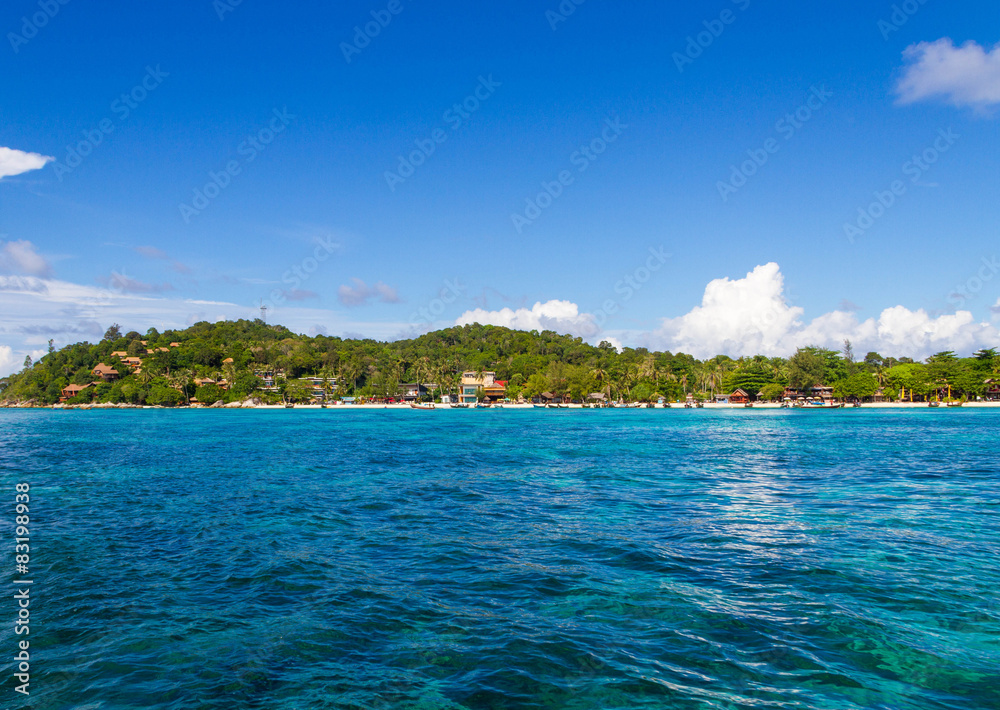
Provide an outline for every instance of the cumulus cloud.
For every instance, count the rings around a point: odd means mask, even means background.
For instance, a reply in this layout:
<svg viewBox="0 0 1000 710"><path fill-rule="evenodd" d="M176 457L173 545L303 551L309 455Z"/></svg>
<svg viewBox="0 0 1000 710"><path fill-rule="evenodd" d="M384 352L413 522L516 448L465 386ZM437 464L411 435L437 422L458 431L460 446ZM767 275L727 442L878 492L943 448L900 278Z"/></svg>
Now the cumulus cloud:
<svg viewBox="0 0 1000 710"><path fill-rule="evenodd" d="M601 331L593 315L588 313L581 313L576 303L560 300L551 300L545 303L538 302L530 309L523 308L515 309L506 308L496 311L477 309L465 312L456 320L456 326L477 323L484 325L493 325L528 331L533 330L550 330L565 334L570 334L582 337L591 337Z"/></svg>
<svg viewBox="0 0 1000 710"><path fill-rule="evenodd" d="M0 179L10 176L15 176L27 172L43 168L47 163L55 160L56 158L35 153L31 153L0 146Z"/></svg>
<svg viewBox="0 0 1000 710"><path fill-rule="evenodd" d="M951 315L932 316L922 309L912 310L900 305L885 309L878 317L860 321L853 311L839 310L821 315L807 323L802 321L803 309L787 304L784 294L784 279L777 264L770 263L756 268L742 279L719 279L708 283L701 305L679 318L665 319L659 329L645 338L652 347L689 353L701 358L722 354L733 356L749 355L788 356L799 347L814 345L839 350L845 339L851 339L856 352L877 351L889 355L922 358L942 350L969 352L994 345L1000 333L993 324L976 322L970 311L959 311Z"/></svg>
<svg viewBox="0 0 1000 710"><path fill-rule="evenodd" d="M1000 44L988 49L970 41L957 48L949 37L932 42L922 42L908 47L903 55L908 64L896 87L899 104L909 104L935 98L942 99L956 106L968 106L983 108L1000 104Z"/></svg>
<svg viewBox="0 0 1000 710"><path fill-rule="evenodd" d="M18 363L15 355L14 355L12 347L5 345L0 345L0 373L6 374L10 374L16 371Z"/></svg>
<svg viewBox="0 0 1000 710"><path fill-rule="evenodd" d="M671 344L671 349L702 356L733 352L768 353L787 347L786 340L789 332L799 327L803 309L787 304L783 294L784 280L778 265L772 262L755 268L744 279L732 280L725 278L714 280L706 287L702 304L684 316L664 321L654 340Z"/></svg>
<svg viewBox="0 0 1000 710"><path fill-rule="evenodd" d="M51 266L45 258L38 254L35 247L30 241L23 240L0 242L0 271L11 274L15 274L46 277L51 275L52 271Z"/></svg>
<svg viewBox="0 0 1000 710"><path fill-rule="evenodd" d="M366 305L373 299L383 303L396 303L400 302L397 290L382 282L378 282L369 287L362 279L352 278L352 286L342 284L338 290L338 299L343 305L351 307Z"/></svg>

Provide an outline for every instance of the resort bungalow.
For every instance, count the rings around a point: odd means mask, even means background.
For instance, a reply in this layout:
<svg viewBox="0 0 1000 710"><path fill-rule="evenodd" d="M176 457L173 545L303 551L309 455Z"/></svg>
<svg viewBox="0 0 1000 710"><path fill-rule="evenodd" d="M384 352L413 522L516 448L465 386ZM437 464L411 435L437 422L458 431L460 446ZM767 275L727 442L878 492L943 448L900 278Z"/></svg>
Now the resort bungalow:
<svg viewBox="0 0 1000 710"><path fill-rule="evenodd" d="M60 401L63 402L76 396L87 389L91 387L91 384L81 385L72 384L74 385L69 385L61 390L61 397Z"/></svg>
<svg viewBox="0 0 1000 710"><path fill-rule="evenodd" d="M491 385L484 386L483 389L484 399L496 402L504 400L506 397L506 381L495 380Z"/></svg>
<svg viewBox="0 0 1000 710"><path fill-rule="evenodd" d="M299 380L310 388L312 398L319 401L325 401L327 394L327 383L332 389L336 389L336 382L334 378L329 378L325 379L321 377L305 377Z"/></svg>
<svg viewBox="0 0 1000 710"><path fill-rule="evenodd" d="M738 389L729 395L728 400L729 404L737 405L742 404L746 404L750 402L750 398L747 392L742 389Z"/></svg>
<svg viewBox="0 0 1000 710"><path fill-rule="evenodd" d="M277 392L276 381L275 382L276 372L269 370L254 370L254 375L262 381L261 389L267 391Z"/></svg>
<svg viewBox="0 0 1000 710"><path fill-rule="evenodd" d="M143 360L138 357L127 357L122 359L122 362L126 365L132 368L137 368L141 367Z"/></svg>
<svg viewBox="0 0 1000 710"><path fill-rule="evenodd" d="M816 385L811 388L811 393L814 399L833 400L833 387L822 385Z"/></svg>
<svg viewBox="0 0 1000 710"><path fill-rule="evenodd" d="M119 378L119 372L115 369L103 363L101 363L93 369L92 374L96 377L100 377L105 382L111 382Z"/></svg>
<svg viewBox="0 0 1000 710"><path fill-rule="evenodd" d="M123 359L129 356L128 355L127 351L113 351L110 356L112 357L116 357L122 359Z"/></svg>

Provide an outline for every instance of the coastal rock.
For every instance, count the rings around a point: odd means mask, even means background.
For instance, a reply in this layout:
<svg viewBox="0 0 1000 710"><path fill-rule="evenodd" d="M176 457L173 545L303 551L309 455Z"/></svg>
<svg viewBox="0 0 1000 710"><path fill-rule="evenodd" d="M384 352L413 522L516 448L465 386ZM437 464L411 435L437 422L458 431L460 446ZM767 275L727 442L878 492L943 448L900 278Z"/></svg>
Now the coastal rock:
<svg viewBox="0 0 1000 710"><path fill-rule="evenodd" d="M209 408L223 408L225 405L223 401L220 400L209 406L211 407Z"/></svg>

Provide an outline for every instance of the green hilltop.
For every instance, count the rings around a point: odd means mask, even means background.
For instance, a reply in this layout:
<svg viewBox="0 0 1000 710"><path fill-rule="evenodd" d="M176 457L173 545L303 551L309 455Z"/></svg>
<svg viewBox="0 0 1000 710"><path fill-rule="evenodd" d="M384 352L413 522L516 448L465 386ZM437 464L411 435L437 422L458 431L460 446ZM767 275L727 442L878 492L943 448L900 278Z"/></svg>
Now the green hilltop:
<svg viewBox="0 0 1000 710"><path fill-rule="evenodd" d="M388 342L317 335L311 338L259 320L194 324L188 329L123 333L115 324L98 344L78 343L50 351L36 362L26 361L23 371L0 380L0 400L10 403L52 404L66 398L69 403L107 402L174 406L186 404L193 398L202 402L235 401L257 396L267 401L307 401L316 387L302 378L320 378L332 397L393 397L404 383L434 383L429 398L456 392L462 372L496 372L496 379L506 382L508 398L531 398L545 392L579 401L595 391L625 401L644 401L660 395L674 401L689 395L702 399L741 388L754 398L779 399L788 387L804 392L817 385L831 386L838 397L865 399L879 393L883 398L946 396L973 398L986 394L1000 369L1000 356L992 348L963 359L950 351L936 354L923 363L871 353L856 359L848 342L841 353L816 347L800 348L790 359L758 356L735 359L722 355L703 361L685 354L626 347L621 353L606 341L595 347L578 338L549 331L527 332L476 324L435 331L411 339ZM103 364L118 373L104 380L94 369Z"/></svg>

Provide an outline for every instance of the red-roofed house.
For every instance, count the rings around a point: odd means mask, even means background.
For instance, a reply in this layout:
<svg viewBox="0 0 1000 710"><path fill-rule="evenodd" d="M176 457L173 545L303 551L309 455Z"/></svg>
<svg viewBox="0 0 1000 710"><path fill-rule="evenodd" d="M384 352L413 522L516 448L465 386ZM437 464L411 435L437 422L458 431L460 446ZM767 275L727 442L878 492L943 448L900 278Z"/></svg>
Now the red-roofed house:
<svg viewBox="0 0 1000 710"><path fill-rule="evenodd" d="M81 392L91 387L91 384L81 385L72 384L62 389L60 401L65 401L76 396Z"/></svg>
<svg viewBox="0 0 1000 710"><path fill-rule="evenodd" d="M95 376L100 377L106 382L111 382L119 378L119 372L115 369L103 363L101 363L93 369L92 374Z"/></svg>

